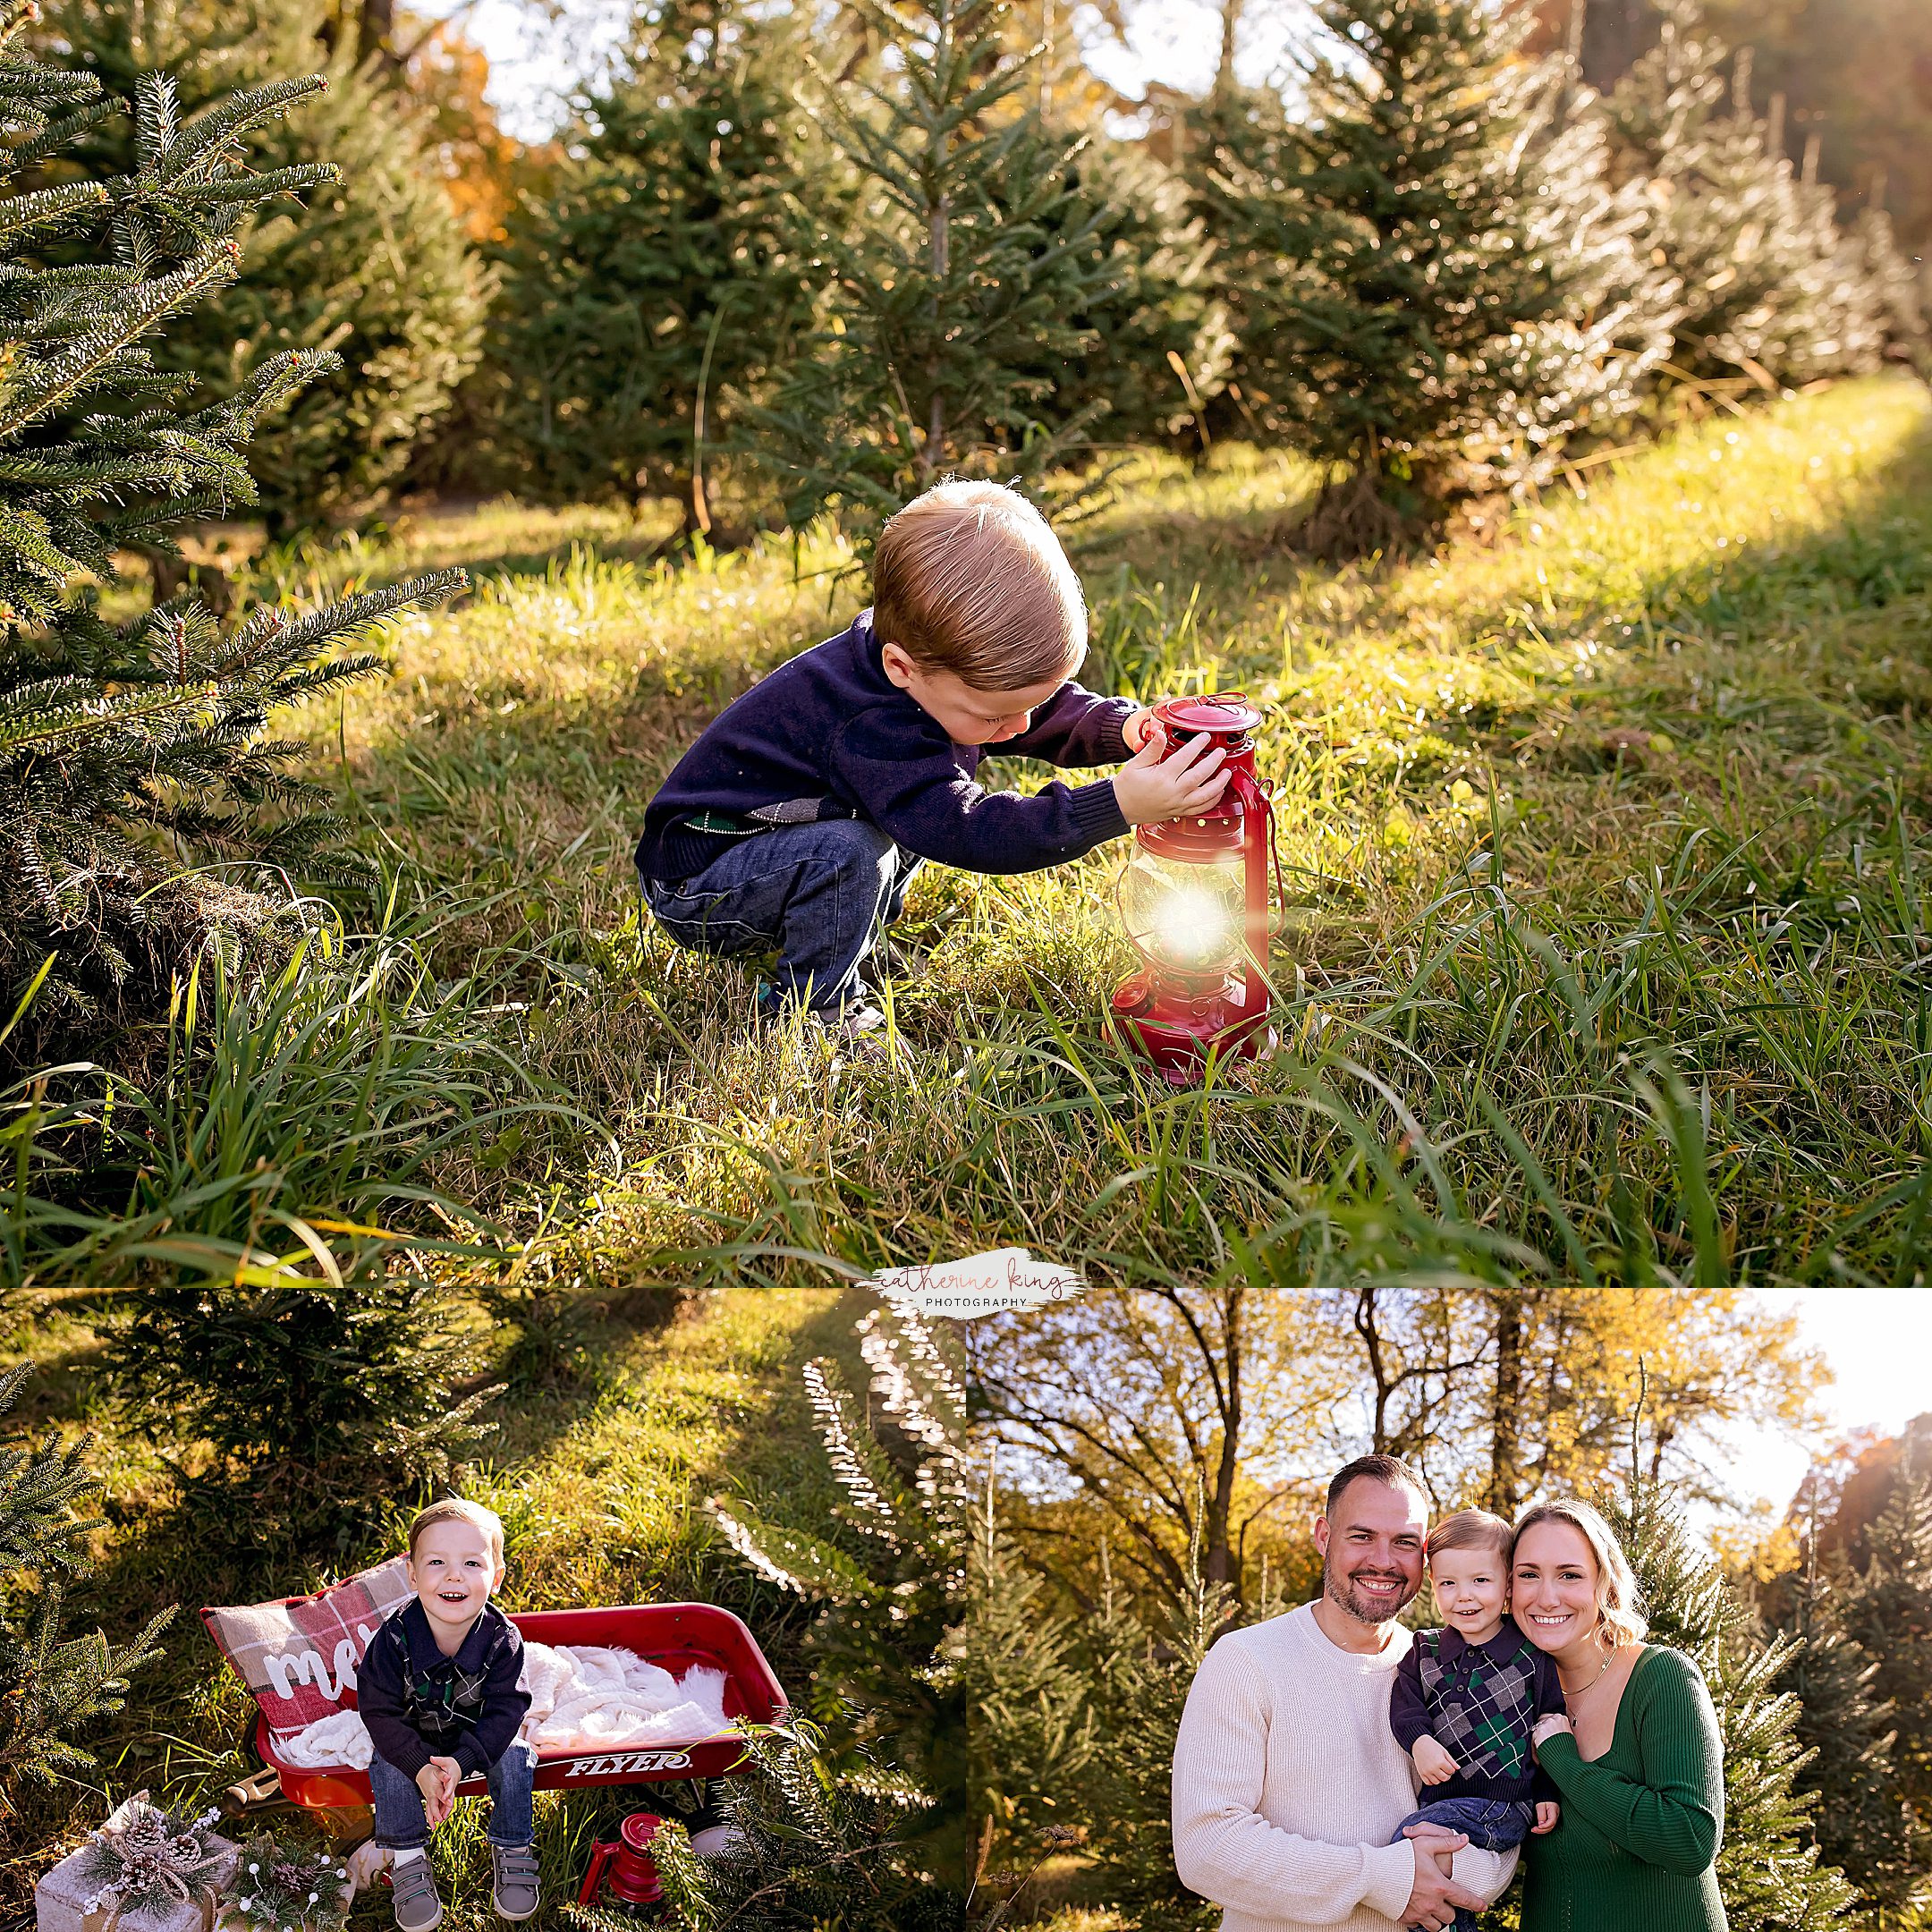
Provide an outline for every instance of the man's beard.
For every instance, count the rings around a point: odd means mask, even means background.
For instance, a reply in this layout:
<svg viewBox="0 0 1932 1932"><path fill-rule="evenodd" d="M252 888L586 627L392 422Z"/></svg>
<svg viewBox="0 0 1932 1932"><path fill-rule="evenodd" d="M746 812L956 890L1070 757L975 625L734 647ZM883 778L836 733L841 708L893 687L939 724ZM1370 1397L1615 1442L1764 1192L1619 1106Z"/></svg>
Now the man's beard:
<svg viewBox="0 0 1932 1932"><path fill-rule="evenodd" d="M1373 1605L1358 1594L1352 1580L1338 1572L1332 1557L1325 1558L1323 1571L1324 1594L1347 1614L1368 1625L1378 1625L1393 1620L1418 1592L1420 1585L1408 1586L1406 1579L1397 1578L1398 1587L1402 1592L1393 1605L1386 1608Z"/></svg>

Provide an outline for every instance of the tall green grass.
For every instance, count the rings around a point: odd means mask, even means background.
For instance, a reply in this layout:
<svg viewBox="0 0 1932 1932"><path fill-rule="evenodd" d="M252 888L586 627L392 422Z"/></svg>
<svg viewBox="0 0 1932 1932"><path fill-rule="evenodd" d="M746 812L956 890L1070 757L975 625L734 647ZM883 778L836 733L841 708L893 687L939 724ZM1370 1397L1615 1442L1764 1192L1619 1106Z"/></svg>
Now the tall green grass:
<svg viewBox="0 0 1932 1932"><path fill-rule="evenodd" d="M562 1127L574 1143L589 1123L563 1095L534 1080L516 1054L517 1002L504 997L529 961L518 953L470 962L453 974L436 960L443 918L395 913L369 935L350 934L325 910L298 907L299 936L266 968L204 956L178 981L165 1029L141 1056L152 1072L119 1073L89 1063L43 1070L0 1098L0 1150L10 1185L0 1199L0 1283L13 1292L77 1283L104 1290L157 1277L268 1287L296 1277L343 1284L384 1271L401 1254L479 1258L501 1251L503 1236L488 1217L491 1177L526 1140Z"/></svg>

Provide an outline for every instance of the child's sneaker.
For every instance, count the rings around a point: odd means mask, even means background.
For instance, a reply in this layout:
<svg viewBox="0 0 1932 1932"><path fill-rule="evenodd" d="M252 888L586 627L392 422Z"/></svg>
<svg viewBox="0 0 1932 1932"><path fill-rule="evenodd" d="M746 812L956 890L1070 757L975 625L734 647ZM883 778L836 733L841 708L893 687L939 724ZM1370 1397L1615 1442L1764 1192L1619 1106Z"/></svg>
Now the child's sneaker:
<svg viewBox="0 0 1932 1932"><path fill-rule="evenodd" d="M851 1000L840 1007L825 1013L801 1008L796 1003L786 999L771 982L759 981L756 996L756 1016L760 1026L783 1025L801 1018L808 1033L815 1033L829 1039L836 1046L854 1046L886 1027L886 1013L871 1004L870 988L860 982L855 984Z"/></svg>
<svg viewBox="0 0 1932 1932"><path fill-rule="evenodd" d="M506 1920L520 1921L530 1918L538 1909L539 1899L539 1866L534 1845L509 1848L492 1845L494 1874L493 1906L497 1915Z"/></svg>
<svg viewBox="0 0 1932 1932"><path fill-rule="evenodd" d="M395 1924L404 1932L429 1932L442 1920L443 1911L428 1855L420 1855L393 1866L390 1875Z"/></svg>

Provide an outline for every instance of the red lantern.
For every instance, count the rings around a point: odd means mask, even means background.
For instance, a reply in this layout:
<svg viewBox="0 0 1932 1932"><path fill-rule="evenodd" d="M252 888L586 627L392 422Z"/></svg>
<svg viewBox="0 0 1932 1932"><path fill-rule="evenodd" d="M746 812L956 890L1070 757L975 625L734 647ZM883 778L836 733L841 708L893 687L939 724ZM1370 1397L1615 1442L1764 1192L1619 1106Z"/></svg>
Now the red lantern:
<svg viewBox="0 0 1932 1932"><path fill-rule="evenodd" d="M1166 745L1164 758L1203 735L1224 750L1228 783L1212 814L1135 827L1136 854L1121 874L1116 893L1123 927L1145 963L1116 989L1110 1005L1116 1033L1177 1086L1199 1079L1209 1055L1254 1056L1274 1042L1267 1023L1272 996L1264 974L1270 935L1269 869L1281 880L1269 801L1255 775L1253 734L1262 716L1240 691L1162 701L1152 715Z"/></svg>
<svg viewBox="0 0 1932 1932"><path fill-rule="evenodd" d="M638 1811L622 1820L618 1840L596 1843L579 1896L580 1904L590 1904L597 1899L601 1881L609 1896L608 1902L618 1908L653 1917L663 1898L658 1870L648 1846L664 1822L658 1815Z"/></svg>

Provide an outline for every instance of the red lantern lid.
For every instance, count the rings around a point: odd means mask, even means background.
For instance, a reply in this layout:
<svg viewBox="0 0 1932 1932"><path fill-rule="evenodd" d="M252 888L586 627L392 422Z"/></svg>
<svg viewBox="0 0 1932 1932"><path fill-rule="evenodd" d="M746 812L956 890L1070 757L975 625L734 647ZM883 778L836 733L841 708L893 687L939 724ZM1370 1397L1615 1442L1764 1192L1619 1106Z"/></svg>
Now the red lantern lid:
<svg viewBox="0 0 1932 1932"><path fill-rule="evenodd" d="M664 1819L658 1815L643 1811L626 1816L620 1826L620 1837L632 1852L644 1852L661 1827Z"/></svg>
<svg viewBox="0 0 1932 1932"><path fill-rule="evenodd" d="M1154 716L1164 724L1183 732L1246 732L1254 730L1262 724L1262 714L1250 703L1244 692L1235 691L1166 699L1154 708Z"/></svg>

